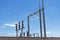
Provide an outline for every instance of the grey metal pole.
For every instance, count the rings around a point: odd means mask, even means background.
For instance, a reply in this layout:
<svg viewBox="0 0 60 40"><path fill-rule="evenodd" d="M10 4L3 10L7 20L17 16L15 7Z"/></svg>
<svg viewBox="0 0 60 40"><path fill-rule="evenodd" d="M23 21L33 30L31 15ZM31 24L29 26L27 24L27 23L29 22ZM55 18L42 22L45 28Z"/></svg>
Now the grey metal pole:
<svg viewBox="0 0 60 40"><path fill-rule="evenodd" d="M22 28L21 30L22 34L22 38L23 36L23 31L24 25L24 21L22 21Z"/></svg>
<svg viewBox="0 0 60 40"><path fill-rule="evenodd" d="M28 30L27 34L28 40L30 40L30 31L29 20L29 16L27 17L28 25Z"/></svg>
<svg viewBox="0 0 60 40"><path fill-rule="evenodd" d="M35 39L35 33L33 34L34 36Z"/></svg>
<svg viewBox="0 0 60 40"><path fill-rule="evenodd" d="M22 38L23 29L21 27L21 36Z"/></svg>
<svg viewBox="0 0 60 40"><path fill-rule="evenodd" d="M17 32L17 40L19 40L18 33L18 29Z"/></svg>
<svg viewBox="0 0 60 40"><path fill-rule="evenodd" d="M16 26L16 34L17 40L18 40L18 33L17 24L15 24Z"/></svg>
<svg viewBox="0 0 60 40"><path fill-rule="evenodd" d="M29 21L29 15L27 19L28 19L28 35L26 36L30 37L30 32Z"/></svg>
<svg viewBox="0 0 60 40"><path fill-rule="evenodd" d="M39 16L40 24L40 28L41 40L42 40L42 22L41 11L40 4L40 0L39 1Z"/></svg>
<svg viewBox="0 0 60 40"><path fill-rule="evenodd" d="M44 0L42 0L42 9L43 21L44 30L44 34L45 40L46 40L46 28L45 19L44 8Z"/></svg>
<svg viewBox="0 0 60 40"><path fill-rule="evenodd" d="M20 22L18 22L19 28L20 31Z"/></svg>
<svg viewBox="0 0 60 40"><path fill-rule="evenodd" d="M25 38L25 32L23 33L24 35Z"/></svg>

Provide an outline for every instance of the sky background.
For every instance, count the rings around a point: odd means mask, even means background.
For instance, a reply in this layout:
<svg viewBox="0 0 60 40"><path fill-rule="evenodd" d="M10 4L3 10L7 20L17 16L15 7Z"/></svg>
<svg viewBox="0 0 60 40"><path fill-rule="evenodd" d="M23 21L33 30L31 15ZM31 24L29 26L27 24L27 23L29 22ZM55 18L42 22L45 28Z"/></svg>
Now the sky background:
<svg viewBox="0 0 60 40"><path fill-rule="evenodd" d="M37 10L38 10L39 5L38 7L39 3L38 4L39 0L0 0L0 36L15 36L16 32L15 34L15 24L18 22L22 22L20 21L24 20L24 28L25 26L24 31L26 34L27 30L27 16ZM60 37L60 31L59 33L60 27L60 0L44 0L45 13L46 23L46 29L47 33L46 31L48 37ZM35 33L39 33L39 20L38 16L39 18L38 14L30 18L30 32L31 34ZM41 0L40 0L40 4L41 2ZM20 32L20 31L19 30L19 32Z"/></svg>

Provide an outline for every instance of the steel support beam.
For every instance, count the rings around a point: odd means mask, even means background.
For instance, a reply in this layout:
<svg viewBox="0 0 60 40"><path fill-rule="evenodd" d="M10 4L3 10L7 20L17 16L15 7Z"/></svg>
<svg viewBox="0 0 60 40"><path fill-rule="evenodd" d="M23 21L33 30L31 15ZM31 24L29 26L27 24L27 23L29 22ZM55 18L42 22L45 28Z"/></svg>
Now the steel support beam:
<svg viewBox="0 0 60 40"><path fill-rule="evenodd" d="M40 4L40 0L39 1L39 18L40 26L40 30L41 40L42 40L42 20L41 11Z"/></svg>
<svg viewBox="0 0 60 40"><path fill-rule="evenodd" d="M19 25L15 24L16 28L16 34L17 40L19 40L18 35L18 26Z"/></svg>
<svg viewBox="0 0 60 40"><path fill-rule="evenodd" d="M42 10L43 20L44 32L44 36L45 40L46 40L46 28L45 19L44 8L44 0L42 0Z"/></svg>
<svg viewBox="0 0 60 40"><path fill-rule="evenodd" d="M27 36L30 37L30 31L29 20L29 16L27 17L28 21L28 29Z"/></svg>

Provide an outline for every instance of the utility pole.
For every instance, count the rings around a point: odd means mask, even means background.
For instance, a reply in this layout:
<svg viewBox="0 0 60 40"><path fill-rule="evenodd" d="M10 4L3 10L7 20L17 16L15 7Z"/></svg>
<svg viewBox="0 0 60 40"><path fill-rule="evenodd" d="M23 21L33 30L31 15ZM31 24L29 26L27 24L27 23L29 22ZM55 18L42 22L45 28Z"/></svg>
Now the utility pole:
<svg viewBox="0 0 60 40"><path fill-rule="evenodd" d="M39 1L39 18L40 24L40 28L41 40L42 40L42 20L41 11L40 4L40 0Z"/></svg>
<svg viewBox="0 0 60 40"><path fill-rule="evenodd" d="M45 19L44 8L44 0L42 0L42 10L43 20L44 32L44 36L45 40L46 40L46 28Z"/></svg>

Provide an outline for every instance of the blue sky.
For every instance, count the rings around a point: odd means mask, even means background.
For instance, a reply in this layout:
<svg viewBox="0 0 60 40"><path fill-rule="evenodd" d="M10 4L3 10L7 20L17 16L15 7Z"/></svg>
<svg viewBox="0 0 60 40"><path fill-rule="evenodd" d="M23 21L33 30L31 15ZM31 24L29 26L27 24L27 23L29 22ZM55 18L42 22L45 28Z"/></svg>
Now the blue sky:
<svg viewBox="0 0 60 40"><path fill-rule="evenodd" d="M13 36L11 35L15 36L15 24L14 26L15 23L20 22L23 20L24 20L24 21L25 26L24 24L25 28L24 30L26 30L24 32L28 31L27 30L27 16L37 10L38 10L38 4L39 0L0 0L0 36ZM47 36L54 37L60 37L60 31L59 33L60 27L60 0L55 1L57 0L44 0L45 5L44 3L45 9L45 14L46 20L46 24ZM37 33L39 33L39 23L38 14L30 18L30 24L31 28L30 26L31 32L30 33L32 34L36 32ZM33 30L33 31L32 32L32 30ZM20 32L20 31L19 30L19 32Z"/></svg>

